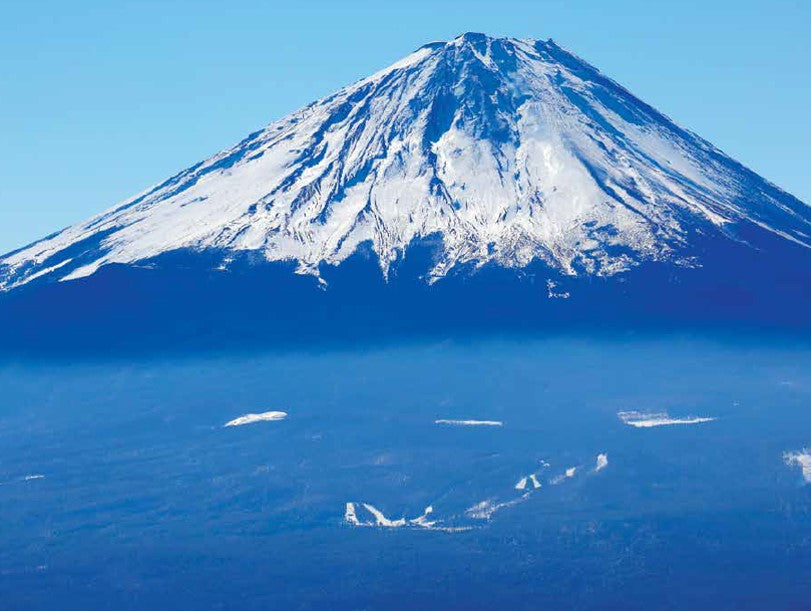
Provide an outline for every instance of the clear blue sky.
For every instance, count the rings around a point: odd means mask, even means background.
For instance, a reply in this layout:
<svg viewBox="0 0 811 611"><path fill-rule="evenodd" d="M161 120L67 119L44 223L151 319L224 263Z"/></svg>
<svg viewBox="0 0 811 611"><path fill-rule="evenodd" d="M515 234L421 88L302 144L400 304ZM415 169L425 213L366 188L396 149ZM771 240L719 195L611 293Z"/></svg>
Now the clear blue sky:
<svg viewBox="0 0 811 611"><path fill-rule="evenodd" d="M362 1L308 0L286 3L226 1L2 0L0 40L0 253L87 217L238 141L246 134L323 95L383 67L428 41L449 39L466 30L518 37L552 38L597 66L648 102L806 202L811 204L811 4L808 0L734 1L568 0Z"/></svg>

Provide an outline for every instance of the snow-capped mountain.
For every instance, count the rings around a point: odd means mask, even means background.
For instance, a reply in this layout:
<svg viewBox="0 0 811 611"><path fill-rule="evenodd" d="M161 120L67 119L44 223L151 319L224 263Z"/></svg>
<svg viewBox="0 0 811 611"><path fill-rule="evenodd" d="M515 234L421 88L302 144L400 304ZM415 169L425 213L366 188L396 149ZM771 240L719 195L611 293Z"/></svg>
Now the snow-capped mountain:
<svg viewBox="0 0 811 611"><path fill-rule="evenodd" d="M0 288L8 290L38 279L61 281L87 277L108 264L140 264L170 252L215 253L205 264L224 268L241 252L272 261L294 262L298 273L319 275L324 266L341 264L363 245L370 246L385 277L392 263L406 257L410 245L432 235L440 242L423 277L432 283L462 264L474 268L489 263L516 269L537 261L564 275L611 276L647 261L664 261L683 266L702 265L689 249L695 235L742 242L747 227L805 247L811 246L811 209L647 105L581 59L552 42L466 34L447 42L429 43L393 65L252 134L237 145L80 224L61 231L0 259Z"/></svg>

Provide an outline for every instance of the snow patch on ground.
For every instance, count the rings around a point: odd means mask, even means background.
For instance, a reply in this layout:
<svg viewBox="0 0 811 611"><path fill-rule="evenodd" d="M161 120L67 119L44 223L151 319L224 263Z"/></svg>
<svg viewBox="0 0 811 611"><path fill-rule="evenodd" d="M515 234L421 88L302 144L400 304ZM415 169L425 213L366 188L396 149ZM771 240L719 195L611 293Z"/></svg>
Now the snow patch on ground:
<svg viewBox="0 0 811 611"><path fill-rule="evenodd" d="M532 489L537 489L543 486L538 479L536 473L529 474L531 475L523 477L515 484L514 488L517 490L525 490L531 483Z"/></svg>
<svg viewBox="0 0 811 611"><path fill-rule="evenodd" d="M522 476L509 487L509 493L505 490L503 494L494 494L468 507L462 513L445 516L442 520L435 518L434 505L428 505L421 515L414 518L400 517L395 519L387 517L383 512L373 505L366 503L346 502L343 522L352 526L384 528L418 528L451 532L466 530L474 527L469 525L471 520L477 522L490 520L498 511L526 502L537 492L543 487L541 480L541 472L536 471ZM556 485L575 477L580 468L573 465L549 480L549 484ZM593 472L601 471L608 463L607 453L599 453ZM550 468L550 462L543 460L539 462L543 471Z"/></svg>
<svg viewBox="0 0 811 611"><path fill-rule="evenodd" d="M784 455L784 460L787 465L791 467L800 467L803 479L807 483L811 483L811 450L805 448L799 452L786 452Z"/></svg>
<svg viewBox="0 0 811 611"><path fill-rule="evenodd" d="M563 474L560 474L550 479L549 483L552 485L558 485L562 483L567 479L572 479L575 475L578 467L570 467L565 470Z"/></svg>
<svg viewBox="0 0 811 611"><path fill-rule="evenodd" d="M270 411L262 413L249 413L234 419L226 423L224 427L240 426L243 425L266 421L276 421L285 419L288 414L283 411Z"/></svg>
<svg viewBox="0 0 811 611"><path fill-rule="evenodd" d="M443 419L435 419L435 424L443 425L458 426L503 426L503 421L487 420L465 420Z"/></svg>
<svg viewBox="0 0 811 611"><path fill-rule="evenodd" d="M373 515L375 521L375 525L388 528L398 528L403 526L407 523L405 518L401 518L394 520L388 519L382 512L372 505L367 503L362 503L363 507L370 513Z"/></svg>
<svg viewBox="0 0 811 611"><path fill-rule="evenodd" d="M396 528L408 528L449 532L459 532L470 530L470 526L447 526L437 519L429 519L434 513L434 507L430 505L426 507L421 515L410 519L403 517L396 519L391 519L375 506L368 503L361 503L347 502L345 506L344 520L347 524L358 527ZM370 519L361 520L358 516L360 510L365 510Z"/></svg>
<svg viewBox="0 0 811 611"><path fill-rule="evenodd" d="M679 418L672 417L666 412L651 413L634 411L622 411L617 414L620 420L627 425L637 428L649 428L661 426L678 425L685 425L709 422L716 420L714 417L690 416Z"/></svg>
<svg viewBox="0 0 811 611"><path fill-rule="evenodd" d="M487 499L472 506L465 510L465 515L472 519L481 520L489 520L495 513L501 509L515 505L525 501L530 497L530 493L527 492L516 499L500 502L498 502L493 499Z"/></svg>
<svg viewBox="0 0 811 611"><path fill-rule="evenodd" d="M345 522L356 526L360 525L357 514L354 502L347 502L345 506L345 511L344 518Z"/></svg>

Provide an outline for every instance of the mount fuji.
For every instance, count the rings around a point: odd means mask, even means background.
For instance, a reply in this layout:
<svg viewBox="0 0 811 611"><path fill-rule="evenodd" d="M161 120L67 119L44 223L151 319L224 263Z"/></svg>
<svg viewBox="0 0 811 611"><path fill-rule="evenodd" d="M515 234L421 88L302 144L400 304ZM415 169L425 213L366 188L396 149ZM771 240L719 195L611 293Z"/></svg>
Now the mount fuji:
<svg viewBox="0 0 811 611"><path fill-rule="evenodd" d="M389 67L259 130L229 149L100 214L0 258L0 309L7 320L2 337L6 345L44 345L55 341L108 344L113 336L137 345L147 333L157 341L210 337L291 341L312 338L490 327L521 330L572 323L601 325L606 322L727 324L731 321L805 328L811 288L811 209L640 100L574 54L549 41L494 38L469 32L448 42L429 43Z"/></svg>

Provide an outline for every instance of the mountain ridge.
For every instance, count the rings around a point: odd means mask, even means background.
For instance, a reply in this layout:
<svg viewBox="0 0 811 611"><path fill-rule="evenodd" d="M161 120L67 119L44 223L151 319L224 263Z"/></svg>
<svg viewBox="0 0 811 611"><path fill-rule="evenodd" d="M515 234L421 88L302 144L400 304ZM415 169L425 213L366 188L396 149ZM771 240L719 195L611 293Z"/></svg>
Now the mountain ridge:
<svg viewBox="0 0 811 611"><path fill-rule="evenodd" d="M319 277L323 265L339 265L365 244L370 244L384 277L412 244L430 236L441 236L441 244L424 275L427 282L439 281L455 268L493 264L518 270L537 260L565 276L614 276L647 262L664 261L683 268L703 265L691 249L690 236L696 232L721 240L740 241L748 224L808 248L811 243L811 209L643 102L595 68L552 41L500 38L469 32L447 42L428 43L401 60L255 132L235 145L98 215L0 258L0 288L7 291L36 281L78 280L112 264L137 265L174 251L223 253L215 267L227 268L237 256L252 253L260 260L294 262L297 273Z"/></svg>

